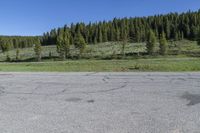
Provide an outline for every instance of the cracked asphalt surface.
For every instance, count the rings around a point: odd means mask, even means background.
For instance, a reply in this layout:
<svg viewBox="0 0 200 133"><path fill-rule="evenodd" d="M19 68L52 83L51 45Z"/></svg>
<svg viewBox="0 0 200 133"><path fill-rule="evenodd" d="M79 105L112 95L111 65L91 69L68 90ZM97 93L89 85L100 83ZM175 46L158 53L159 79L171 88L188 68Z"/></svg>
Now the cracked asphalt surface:
<svg viewBox="0 0 200 133"><path fill-rule="evenodd" d="M0 132L3 133L200 133L200 73L0 73Z"/></svg>

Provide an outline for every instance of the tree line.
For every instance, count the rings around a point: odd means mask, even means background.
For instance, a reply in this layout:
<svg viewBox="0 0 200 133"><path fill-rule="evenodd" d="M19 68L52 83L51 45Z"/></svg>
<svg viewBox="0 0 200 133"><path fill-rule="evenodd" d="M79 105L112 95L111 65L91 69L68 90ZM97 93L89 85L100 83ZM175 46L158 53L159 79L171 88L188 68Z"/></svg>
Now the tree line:
<svg viewBox="0 0 200 133"><path fill-rule="evenodd" d="M190 11L180 14L176 13L172 13L164 15L158 15L146 17L125 18L119 19L121 18L115 18L111 21L102 21L94 23L84 24L86 23L79 23L73 24L73 23L69 26L65 25L65 26L60 28L51 30L51 31L43 34L42 41L42 45L56 45L58 36L63 32L67 32L69 44L74 44L78 36L82 36L87 44L93 44L112 41L122 41L128 38L129 42L143 42L147 41L149 30L153 31L157 39L160 39L160 35L164 32L167 40L179 40L184 39L195 40L197 39L198 31L200 27L200 10L194 12Z"/></svg>
<svg viewBox="0 0 200 133"><path fill-rule="evenodd" d="M94 23L84 24L86 23L79 23L73 24L73 22L70 26L66 26L55 29L53 29L49 32L45 32L43 36L30 37L16 36L0 36L0 47L3 52L7 51L14 48L23 48L35 46L34 50L36 54L38 61L42 60L41 59L41 54L42 50L41 45L57 45L57 51L62 59L70 58L70 47L73 46L80 51L78 57L81 57L84 51L87 44L94 44L106 42L120 42L122 45L122 55L125 56L125 52L124 51L125 47L128 42L146 42L147 53L150 55L154 55L157 51L156 46L159 42L159 54L163 55L167 54L168 49L167 40L173 40L175 41L185 39L192 40L196 40L200 46L200 11L189 11L185 13L177 14L179 13L171 13L164 15L158 15L146 17L122 18L115 18L111 21L102 21Z"/></svg>
<svg viewBox="0 0 200 133"><path fill-rule="evenodd" d="M122 42L122 52L123 56L125 55L124 50L127 42L146 42L147 52L149 55L153 55L157 52L156 49L156 43L159 42L159 54L163 55L167 54L168 47L167 44L167 40L173 40L175 41L184 39L193 40L198 40L199 31L200 27L200 10L193 12L189 11L185 13L177 14L179 13L171 13L164 15L158 15L146 17L124 18L115 18L111 21L102 21L94 23L84 24L86 23L79 23L73 24L73 22L70 26L64 25L66 26L60 28L51 30L50 32L44 33L41 42L42 45L57 45L57 50L60 55L60 57L64 59L70 57L70 46L73 45L79 49L79 56L80 58L85 48L86 44L93 44L105 42Z"/></svg>
<svg viewBox="0 0 200 133"><path fill-rule="evenodd" d="M18 49L22 48L33 47L33 45L38 44L42 43L41 42L41 37L39 36L31 37L33 36L0 36L0 49L4 52L8 51L12 49Z"/></svg>

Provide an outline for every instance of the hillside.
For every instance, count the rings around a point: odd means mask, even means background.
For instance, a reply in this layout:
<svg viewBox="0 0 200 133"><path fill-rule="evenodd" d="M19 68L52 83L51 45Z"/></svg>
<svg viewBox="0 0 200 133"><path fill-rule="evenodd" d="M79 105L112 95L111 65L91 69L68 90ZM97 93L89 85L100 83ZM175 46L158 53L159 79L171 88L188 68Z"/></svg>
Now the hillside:
<svg viewBox="0 0 200 133"><path fill-rule="evenodd" d="M176 40L174 41L185 39L192 40L196 40L197 38L200 26L200 10L194 12L190 11L183 13L156 14L155 16L138 17L122 18L115 18L110 21L101 21L93 23L89 23L89 24L81 22L75 24L73 23L70 25L66 25L62 27L56 29L52 29L51 31L44 33L42 41L42 45L51 45L56 43L58 38L63 32L69 34L68 37L70 44L73 44L76 39L77 35L81 35L84 39L87 44L93 44L105 42L118 41L127 40L130 42L144 42L147 40L149 31L152 30L155 34L156 38L160 39L160 35L164 32L167 40Z"/></svg>
<svg viewBox="0 0 200 133"><path fill-rule="evenodd" d="M104 43L93 45L89 45L87 46L85 51L83 54L83 58L88 59L113 59L122 58L121 53L122 49L122 45L120 43L116 42L106 42L108 43ZM173 42L169 43L169 52L168 56L181 56L185 57L190 56L188 57L194 56L199 57L200 55L200 48L196 43L195 41L190 41L184 40L182 41ZM149 58L149 56L145 54L146 50L145 43L128 43L125 48L125 52L126 56L125 58L129 59L138 58ZM49 60L59 60L59 54L57 53L57 49L55 45L51 45L53 46L43 46L42 49L42 56L44 60L42 61ZM35 57L34 47L29 47L31 48L24 48L19 50L19 54L20 58L19 61L34 61ZM8 54L12 60L15 61L16 55L16 49L15 49L5 53L0 52L0 61L6 61L6 60ZM71 50L72 51L71 55L71 59L76 59L76 58L78 52L76 49L72 47ZM157 48L158 50L158 46L157 44Z"/></svg>
<svg viewBox="0 0 200 133"><path fill-rule="evenodd" d="M167 40L179 41L184 39L186 40L190 40L194 41L198 39L198 34L200 27L200 10L198 11L191 11L180 13L159 14L152 16L141 17L119 18L115 18L110 21L101 21L93 23L85 23L81 22L77 23L73 23L70 25L66 25L62 27L54 29L48 32L45 32L43 36L0 36L0 49L7 51L7 50L11 50L17 48L22 48L31 47L35 44L40 43L44 46L54 45L58 43L58 40L62 34L67 34L67 40L70 45L74 45L75 42L78 35L82 37L87 44L95 44L108 42L112 42L123 41L125 40L131 43L139 43L147 41L149 31L152 30L159 41L162 33L164 33Z"/></svg>
<svg viewBox="0 0 200 133"><path fill-rule="evenodd" d="M116 18L111 21L102 21L95 23L88 23L90 24L81 23L73 24L52 30L46 33L42 36L0 36L0 61L2 62L0 65L0 70L5 71L200 71L200 62L198 58L200 57L200 11L192 12L188 12L179 14L177 13L172 13L164 15L158 15L146 17L126 18Z"/></svg>

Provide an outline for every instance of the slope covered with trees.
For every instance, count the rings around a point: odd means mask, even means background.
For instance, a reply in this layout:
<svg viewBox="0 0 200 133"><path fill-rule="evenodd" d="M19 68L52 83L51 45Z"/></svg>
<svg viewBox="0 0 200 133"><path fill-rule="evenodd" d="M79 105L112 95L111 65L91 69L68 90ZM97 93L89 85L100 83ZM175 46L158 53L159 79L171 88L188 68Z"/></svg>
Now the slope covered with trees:
<svg viewBox="0 0 200 133"><path fill-rule="evenodd" d="M94 44L103 42L116 41L122 41L127 38L131 42L142 42L147 41L149 35L148 34L150 30L155 33L156 38L160 39L160 35L164 33L167 40L182 40L180 39L197 40L198 31L200 27L200 9L199 11L193 12L189 11L185 13L180 14L176 13L172 13L164 15L158 15L146 17L124 18L121 19L115 18L111 21L106 21L86 24L84 23L71 24L70 26L65 26L61 28L51 30L50 32L44 33L42 41L42 45L55 45L57 41L58 36L63 32L67 32L68 36L69 36L67 41L72 45L76 39L77 35L81 35L84 39L87 44Z"/></svg>
<svg viewBox="0 0 200 133"><path fill-rule="evenodd" d="M185 49L183 45L176 42L183 42L179 40L187 40L192 41L196 44L195 40L199 46L200 44L200 10L193 12L189 11L185 13L177 14L179 13L171 13L164 15L158 15L146 17L122 18L115 18L111 21L102 21L88 24L82 23L71 24L70 26L65 25L65 26L60 28L54 29L46 33L42 36L0 36L0 49L4 54L7 53L7 62L11 59L8 51L13 49L17 49L15 53L17 62L20 58L21 54L20 48L24 48L31 47L35 46L34 50L36 59L39 61L44 57L43 54L48 51L43 50L41 45L45 46L50 45L56 45L56 51L58 55L52 55L52 51L49 51L49 58L54 57L52 58L58 57L63 60L71 58L81 58L87 55L87 58L98 57L96 56L92 56L93 51L98 52L87 45L88 44L95 44L99 43L99 45L89 45L92 46L97 46L99 50L102 44L111 43L113 48L115 44L119 44L120 50L113 49L108 52L112 52L112 54L109 54L109 58L116 58L118 54L124 58L127 55L133 55L137 54L137 56L141 55L149 55L153 56L158 55L176 55L180 54L198 56L200 55L199 49L195 49L198 47L188 46L187 50L181 50ZM136 44L141 42L146 45L142 46L143 50L141 51L134 52L134 50L127 52L127 47L131 42ZM100 52L102 57L109 51L104 50Z"/></svg>
<svg viewBox="0 0 200 133"><path fill-rule="evenodd" d="M13 49L24 48L31 47L35 44L40 44L41 37L37 36L33 37L29 36L0 36L0 48L3 52Z"/></svg>

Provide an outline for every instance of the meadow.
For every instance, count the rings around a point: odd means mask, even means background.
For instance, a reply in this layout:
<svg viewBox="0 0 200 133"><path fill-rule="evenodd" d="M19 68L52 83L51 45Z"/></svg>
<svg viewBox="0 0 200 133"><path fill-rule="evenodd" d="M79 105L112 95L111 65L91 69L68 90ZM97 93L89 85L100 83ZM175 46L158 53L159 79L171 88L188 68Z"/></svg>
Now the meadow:
<svg viewBox="0 0 200 133"><path fill-rule="evenodd" d="M184 40L182 41L172 42L168 42L169 46L168 55L164 56L157 55L153 56L146 55L146 50L145 43L130 43L126 45L125 50L125 57L122 57L121 53L122 49L120 43L115 42L105 43L94 45L88 45L81 59L76 58L77 51L72 47L71 50L71 58L64 61L62 61L58 58L58 54L55 46L42 46L42 62L36 62L35 57L34 48L28 48L20 49L19 56L20 54L20 59L17 61L15 60L16 56L16 50L12 50L7 53L0 53L0 71L12 71L19 72L23 71L28 72L28 71L33 72L103 72L122 72L145 71L200 71L200 47L193 41ZM6 62L8 54L11 59L11 62Z"/></svg>
<svg viewBox="0 0 200 133"><path fill-rule="evenodd" d="M110 59L125 59L146 58L156 58L163 57L158 55L152 56L150 56L146 54L146 48L145 43L127 43L124 51L126 56L122 58L121 52L122 54L122 46L120 42L109 42L105 43L101 43L93 45L87 45L82 57L84 59L98 59L96 60L103 59L101 60ZM169 46L168 55L164 57L172 57L176 58L177 56L180 57L199 57L200 55L200 48L195 41L181 40L183 41L169 42L168 43ZM59 55L57 52L56 45L52 45L50 46L43 46L42 49L42 56L43 60L41 61L58 61L59 59ZM26 62L31 61L29 62L34 62L35 56L34 47L29 48L19 49L19 62ZM7 58L8 54L12 61L15 61L16 57L16 49L15 49L4 53L0 51L0 60L1 62L5 62ZM71 55L71 60L76 60L77 58L76 57L78 53L77 49L76 49L72 46L70 51ZM159 43L156 48L159 49Z"/></svg>
<svg viewBox="0 0 200 133"><path fill-rule="evenodd" d="M198 58L158 58L156 59L147 59L121 60L72 60L66 61L44 62L34 62L12 63L0 63L0 71L5 72L125 72L146 71L150 71L148 72L155 71L169 72L182 71L200 71L200 59Z"/></svg>

